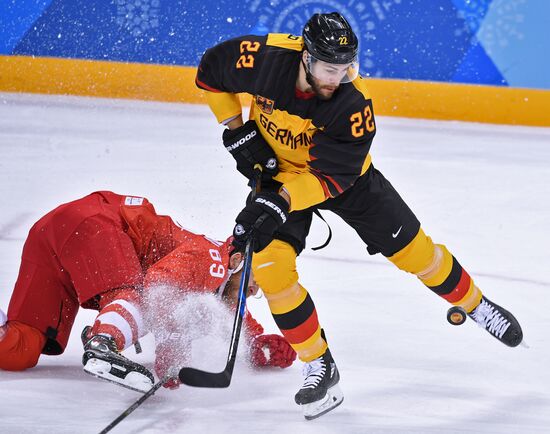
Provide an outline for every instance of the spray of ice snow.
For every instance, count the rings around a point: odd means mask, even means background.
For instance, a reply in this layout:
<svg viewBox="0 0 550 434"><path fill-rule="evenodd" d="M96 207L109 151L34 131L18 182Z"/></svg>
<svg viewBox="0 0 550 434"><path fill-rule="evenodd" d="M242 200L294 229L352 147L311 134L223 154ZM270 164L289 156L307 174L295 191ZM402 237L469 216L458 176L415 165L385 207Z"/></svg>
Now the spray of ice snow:
<svg viewBox="0 0 550 434"><path fill-rule="evenodd" d="M232 328L233 314L216 295L187 292L183 295L178 289L168 286L156 286L149 291L146 298L146 308L145 315L149 328L154 333L157 350L157 358L166 356L173 367L189 366L206 370L221 370L225 365Z"/></svg>

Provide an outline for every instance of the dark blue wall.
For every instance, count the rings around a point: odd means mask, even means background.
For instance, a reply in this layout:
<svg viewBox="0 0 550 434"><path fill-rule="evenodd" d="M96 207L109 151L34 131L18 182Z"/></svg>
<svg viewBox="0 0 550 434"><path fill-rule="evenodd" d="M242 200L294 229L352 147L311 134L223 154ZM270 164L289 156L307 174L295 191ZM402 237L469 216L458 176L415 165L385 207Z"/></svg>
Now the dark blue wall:
<svg viewBox="0 0 550 434"><path fill-rule="evenodd" d="M222 40L242 34L276 32L299 34L307 18L315 12L338 10L346 16L360 37L361 45L361 73L374 77L550 88L550 62L542 55L550 46L547 23L537 24L540 14L550 15L550 2L514 0L405 0L289 1L267 0L230 1L176 0L0 0L0 54L14 54L196 66L204 50ZM531 56L527 59L524 45L531 47ZM539 74L532 74L534 68L539 68Z"/></svg>

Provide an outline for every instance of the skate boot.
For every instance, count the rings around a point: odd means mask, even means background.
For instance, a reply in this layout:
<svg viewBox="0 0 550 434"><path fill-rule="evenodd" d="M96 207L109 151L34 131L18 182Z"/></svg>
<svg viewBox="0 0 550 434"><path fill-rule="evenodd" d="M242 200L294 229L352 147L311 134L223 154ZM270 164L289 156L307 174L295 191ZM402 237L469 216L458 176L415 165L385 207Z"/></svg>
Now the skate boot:
<svg viewBox="0 0 550 434"><path fill-rule="evenodd" d="M343 395L338 384L340 379L338 370L328 347L326 352L318 358L305 364L303 372L305 378L302 387L295 396L295 402L302 407L304 417L308 420L314 419L332 410L338 406L343 402Z"/></svg>
<svg viewBox="0 0 550 434"><path fill-rule="evenodd" d="M154 382L154 377L148 369L139 364L132 361L119 353L115 342L112 337L101 335L93 335L84 344L84 352L82 361L84 366L84 371L99 378L115 383L127 388L144 393L150 390ZM81 337L85 338L87 330L85 328Z"/></svg>
<svg viewBox="0 0 550 434"><path fill-rule="evenodd" d="M81 341L84 346L87 342L92 336L91 331L92 327L88 325L84 327L81 333ZM136 353L137 354L143 353L142 352L142 348L138 339L134 343L134 349Z"/></svg>
<svg viewBox="0 0 550 434"><path fill-rule="evenodd" d="M479 305L468 315L483 328L507 346L514 347L518 346L522 342L523 336L521 327L515 317L509 312L483 296Z"/></svg>

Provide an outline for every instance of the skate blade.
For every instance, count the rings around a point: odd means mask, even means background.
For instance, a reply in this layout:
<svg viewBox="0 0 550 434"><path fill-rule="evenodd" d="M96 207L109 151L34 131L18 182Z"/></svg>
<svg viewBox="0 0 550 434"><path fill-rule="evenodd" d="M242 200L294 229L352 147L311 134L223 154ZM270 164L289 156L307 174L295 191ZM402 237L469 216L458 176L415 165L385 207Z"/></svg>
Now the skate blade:
<svg viewBox="0 0 550 434"><path fill-rule="evenodd" d="M122 378L115 376L110 373L111 369L111 364L103 360L91 358L87 362L83 368L85 372L98 378L118 385L137 392L144 393L148 392L153 385L148 377L137 372L131 372L127 374L125 378Z"/></svg>
<svg viewBox="0 0 550 434"><path fill-rule="evenodd" d="M520 346L524 347L525 348L529 349L531 347L524 341L526 340L522 340L520 344Z"/></svg>
<svg viewBox="0 0 550 434"><path fill-rule="evenodd" d="M342 392L338 384L336 385L329 389L328 390L326 396L320 400L307 404L303 404L302 407L303 413L306 420L312 420L317 418L323 415L339 406L343 401L344 397Z"/></svg>

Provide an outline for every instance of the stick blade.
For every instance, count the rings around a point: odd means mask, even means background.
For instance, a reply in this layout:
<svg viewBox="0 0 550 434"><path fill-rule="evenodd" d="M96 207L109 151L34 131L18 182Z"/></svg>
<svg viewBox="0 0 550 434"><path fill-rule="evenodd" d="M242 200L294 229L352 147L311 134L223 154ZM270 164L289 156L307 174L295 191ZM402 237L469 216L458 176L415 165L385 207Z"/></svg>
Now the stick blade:
<svg viewBox="0 0 550 434"><path fill-rule="evenodd" d="M194 387L213 388L226 388L230 385L231 379L231 374L225 370L219 373L208 372L193 368L185 367L180 369L178 376L181 382L186 385Z"/></svg>

